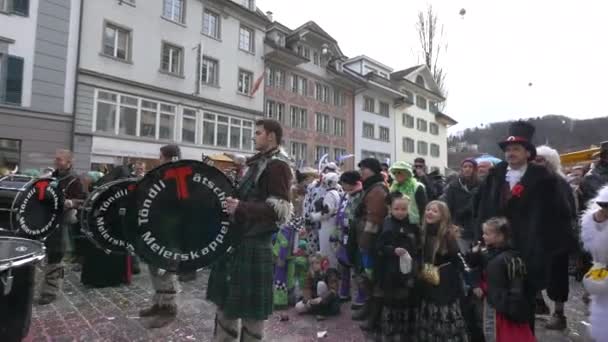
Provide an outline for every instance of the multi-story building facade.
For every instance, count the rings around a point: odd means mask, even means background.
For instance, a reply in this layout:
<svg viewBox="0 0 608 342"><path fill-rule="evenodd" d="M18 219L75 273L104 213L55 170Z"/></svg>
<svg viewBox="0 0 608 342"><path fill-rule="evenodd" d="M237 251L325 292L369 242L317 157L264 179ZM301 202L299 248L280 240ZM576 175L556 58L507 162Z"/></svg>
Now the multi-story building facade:
<svg viewBox="0 0 608 342"><path fill-rule="evenodd" d="M354 89L361 86L362 82L342 71L345 58L336 41L314 22L308 22L293 31L278 22L273 22L267 29L265 60L266 64L265 99L265 115L283 122L285 129L285 145L292 158L300 165L314 166L324 154L329 154L329 160L339 160L341 156L353 153L354 133L353 99ZM345 168L352 168L354 164L352 158L345 163Z"/></svg>
<svg viewBox="0 0 608 342"><path fill-rule="evenodd" d="M355 162L368 157L373 157L383 162L390 163L395 160L396 153L395 116L403 104L402 100L404 96L390 79L393 69L369 57L363 55L347 60L344 64L345 72L353 74L365 81L365 86L356 90L354 109L355 126L354 145Z"/></svg>
<svg viewBox="0 0 608 342"><path fill-rule="evenodd" d="M426 161L427 166L431 169L438 169L443 174L447 165L447 130L449 126L456 124L456 121L438 110L437 104L445 100L442 95L429 70L424 64L390 74L391 79L405 96L409 105L395 116L396 140L396 159L412 163L416 157L423 157Z"/></svg>
<svg viewBox="0 0 608 342"><path fill-rule="evenodd" d="M0 167L13 169L18 165L21 170L51 166L54 158L54 151L59 148L70 148L72 139L72 114L74 102L74 82L76 66L80 1L74 0L0 0Z"/></svg>
<svg viewBox="0 0 608 342"><path fill-rule="evenodd" d="M263 79L264 71L263 59L265 28L270 22L256 7L254 0L227 1L223 0L117 0L111 1L85 1L82 13L81 41L77 83L77 101L75 115L75 145L80 169L89 169L103 163L116 164L135 159L149 160L152 164L158 159L159 147L168 143L179 143L184 158L200 159L202 153L209 155L221 152L228 152L248 154L253 152L252 140L255 120L263 116L263 89L256 90Z"/></svg>

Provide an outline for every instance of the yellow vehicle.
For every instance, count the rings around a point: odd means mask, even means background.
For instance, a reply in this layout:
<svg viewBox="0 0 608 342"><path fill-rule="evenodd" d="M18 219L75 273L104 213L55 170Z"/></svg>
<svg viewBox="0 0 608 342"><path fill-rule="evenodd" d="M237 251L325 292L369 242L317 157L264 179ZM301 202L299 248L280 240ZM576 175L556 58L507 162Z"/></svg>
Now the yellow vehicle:
<svg viewBox="0 0 608 342"><path fill-rule="evenodd" d="M591 148L583 150L567 153L560 155L562 166L573 166L579 164L587 164L592 162L594 158L595 158L599 155L600 147L596 147L592 146Z"/></svg>

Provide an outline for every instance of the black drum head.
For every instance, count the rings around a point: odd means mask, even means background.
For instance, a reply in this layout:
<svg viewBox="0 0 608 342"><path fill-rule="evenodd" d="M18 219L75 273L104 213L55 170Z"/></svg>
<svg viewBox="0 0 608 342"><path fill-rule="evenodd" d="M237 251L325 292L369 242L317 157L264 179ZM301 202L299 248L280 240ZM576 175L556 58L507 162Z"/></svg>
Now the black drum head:
<svg viewBox="0 0 608 342"><path fill-rule="evenodd" d="M137 179L122 179L102 185L90 194L83 206L81 221L81 229L85 235L99 248L109 253L123 253L128 252L133 253L134 249L131 243L126 240L124 223L125 223L124 217L129 203L129 197L136 187Z"/></svg>
<svg viewBox="0 0 608 342"><path fill-rule="evenodd" d="M49 236L62 223L63 215L64 195L58 187L58 183L55 179L49 178L41 178L34 181L24 190L17 195L13 204L14 218L12 221L12 228L18 232L20 236L36 240L42 240Z"/></svg>
<svg viewBox="0 0 608 342"><path fill-rule="evenodd" d="M149 264L168 271L181 272L194 271L210 264L227 251L237 238L233 230L226 209L226 198L232 195L234 190L230 181L220 170L198 161L182 160L162 165L150 171L138 183L132 195L132 206L129 207L127 220L128 224L127 235L135 248L137 254Z"/></svg>

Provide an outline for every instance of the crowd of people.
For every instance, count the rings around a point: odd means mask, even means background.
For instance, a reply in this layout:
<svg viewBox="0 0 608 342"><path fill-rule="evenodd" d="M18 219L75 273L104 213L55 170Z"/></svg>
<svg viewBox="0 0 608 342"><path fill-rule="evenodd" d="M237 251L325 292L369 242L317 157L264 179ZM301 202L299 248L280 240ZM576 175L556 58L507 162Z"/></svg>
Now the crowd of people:
<svg viewBox="0 0 608 342"><path fill-rule="evenodd" d="M608 183L608 143L603 143L597 159L587 169L583 166L562 168L558 152L548 146L533 146L534 126L524 122L514 122L510 128L509 136L498 143L505 153L504 161L495 164L470 158L463 160L459 173L445 181L426 173L425 159L417 158L413 165L401 160L387 166L372 158L364 159L358 164L359 171L341 171L338 165L328 162L319 173L312 169L298 170L292 197L296 209L294 218L280 229L273 240L275 261L274 304L276 309L294 305L298 313L316 315L320 320L340 313L341 303L351 301L352 320L361 320L360 329L377 339L409 341L534 341L536 314L551 314L545 329L564 330L568 326L564 308L569 296L570 275L584 281L589 270L602 269L606 251L592 236L604 234L601 227L606 221L606 199L594 199ZM592 335L599 341L602 328L600 307L594 298L592 308ZM543 290L552 302L553 313L544 301ZM596 218L586 225L583 217L581 234L581 215ZM608 287L605 274L602 279L604 288Z"/></svg>
<svg viewBox="0 0 608 342"><path fill-rule="evenodd" d="M445 182L438 174L429 173L422 157L412 164L399 160L388 166L371 157L358 162L358 170L340 170L341 164L326 162L320 170L306 168L295 170L293 180L288 158L281 150L282 128L273 119L256 122L256 155L243 163L232 177L238 188L236 196L227 200L227 208L243 235L243 243L211 266L207 298L218 306L215 341L263 340L263 323L273 311L293 307L298 314L313 314L319 321L340 314L344 302L351 302L352 318L367 335L379 340L410 341L534 341L535 315L549 313L541 292L545 290L555 309L545 328L563 330L568 325L563 306L568 299L570 274L585 282L591 299L592 336L599 341L608 339L608 283L606 265L608 254L608 142L602 144L600 154L589 170L579 167L563 170L557 151L547 146L536 147L531 143L535 128L524 121L511 124L508 137L498 143L504 152L504 161L496 164L469 158L462 161L459 173ZM119 167L104 175L93 171L79 178L73 171L70 151L58 151L53 176L58 178L66 195L66 218L95 187L116 179L144 176L146 165L138 162L131 168ZM131 272L140 272L137 257L78 251L95 251L81 245L74 253L81 258L83 284L98 287L129 283ZM167 326L178 315L175 302L177 275L149 268L155 292L153 306L140 312L141 317L154 317L150 327ZM51 303L57 296L63 276L64 240L60 231L46 241L49 254L39 304ZM160 150L162 163L181 158L178 145L167 145ZM67 221L67 226L78 227L76 220ZM181 275L183 282L196 275Z"/></svg>

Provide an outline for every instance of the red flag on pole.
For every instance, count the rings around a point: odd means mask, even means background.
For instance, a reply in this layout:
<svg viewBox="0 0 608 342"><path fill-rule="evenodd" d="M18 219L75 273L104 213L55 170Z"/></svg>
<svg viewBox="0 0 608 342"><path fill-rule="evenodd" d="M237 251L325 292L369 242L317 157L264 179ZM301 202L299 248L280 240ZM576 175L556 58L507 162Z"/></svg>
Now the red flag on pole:
<svg viewBox="0 0 608 342"><path fill-rule="evenodd" d="M257 91L260 87L261 84L264 79L265 74L263 72L259 77L254 84L252 91L251 96L254 96Z"/></svg>

